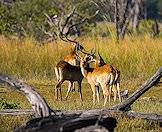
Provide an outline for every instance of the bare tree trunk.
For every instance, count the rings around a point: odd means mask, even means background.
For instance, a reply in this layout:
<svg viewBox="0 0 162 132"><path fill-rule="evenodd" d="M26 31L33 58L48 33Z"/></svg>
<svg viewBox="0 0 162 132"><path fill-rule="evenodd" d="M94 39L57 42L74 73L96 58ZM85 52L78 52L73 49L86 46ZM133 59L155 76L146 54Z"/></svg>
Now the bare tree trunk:
<svg viewBox="0 0 162 132"><path fill-rule="evenodd" d="M134 7L135 5L134 10L134 14L132 20L132 27L134 32L136 32L137 26L138 28L139 20L140 6L141 0L136 0L135 3Z"/></svg>
<svg viewBox="0 0 162 132"><path fill-rule="evenodd" d="M115 0L115 18L116 32L116 39L118 42L120 37L119 37L121 30L120 32L120 27L119 23L120 25L119 11L119 0Z"/></svg>
<svg viewBox="0 0 162 132"><path fill-rule="evenodd" d="M151 34L153 38L158 37L160 32L159 27L157 20L154 20L154 24L152 26L152 34Z"/></svg>
<svg viewBox="0 0 162 132"><path fill-rule="evenodd" d="M20 91L25 95L27 99L30 103L32 105L32 109L34 110L36 117L45 117L51 115L53 113L54 115L54 111L50 109L50 108L43 97L35 91L33 87L29 86L21 80L15 79L15 78L0 74L0 83L4 84L8 84L10 86L15 88Z"/></svg>
<svg viewBox="0 0 162 132"><path fill-rule="evenodd" d="M132 17L134 10L135 5L134 7L134 5L135 1L133 0L126 0L126 2L122 0L115 0L115 18L116 22L115 20L116 24L116 35L117 41L120 40L124 39L127 28Z"/></svg>

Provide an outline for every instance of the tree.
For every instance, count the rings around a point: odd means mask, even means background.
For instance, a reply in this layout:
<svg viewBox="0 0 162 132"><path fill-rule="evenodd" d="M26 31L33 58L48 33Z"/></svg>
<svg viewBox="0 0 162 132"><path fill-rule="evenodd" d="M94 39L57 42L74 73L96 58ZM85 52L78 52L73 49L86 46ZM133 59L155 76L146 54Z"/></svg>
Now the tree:
<svg viewBox="0 0 162 132"><path fill-rule="evenodd" d="M108 0L101 0L103 1L94 0L94 1L98 6L103 17L106 18L106 21L110 21L115 22L116 28L116 37L117 41L124 38L127 28L131 20L132 20L133 29L134 28L136 29L138 24L141 1L142 0L114 0L116 1Z"/></svg>
<svg viewBox="0 0 162 132"><path fill-rule="evenodd" d="M92 8L88 8L90 7L90 0L86 1L87 0L80 1L82 0L76 1L72 0L68 1L64 0L54 0L56 1L50 0L27 0L29 1L21 0L14 1L10 0L12 1L8 3L1 2L0 9L1 17L0 15L1 20L1 24L0 31L1 34L12 35L18 36L19 37L23 37L27 36L36 38L36 39L41 41L49 37L49 33L43 31L47 31L51 30L51 28L48 24L46 15L47 13L50 18L54 18L55 16L62 17L62 19L68 15L75 6L77 9L78 16L73 17L73 21L77 21L81 20L81 17L87 17L92 15L96 10L94 5ZM84 26L78 26L77 28L83 32L87 30L86 25L88 25L87 27L92 24L96 22L94 21L88 20ZM56 29L57 28L53 28L52 31L54 30L55 33ZM44 27L44 30L42 30L41 26L42 27Z"/></svg>

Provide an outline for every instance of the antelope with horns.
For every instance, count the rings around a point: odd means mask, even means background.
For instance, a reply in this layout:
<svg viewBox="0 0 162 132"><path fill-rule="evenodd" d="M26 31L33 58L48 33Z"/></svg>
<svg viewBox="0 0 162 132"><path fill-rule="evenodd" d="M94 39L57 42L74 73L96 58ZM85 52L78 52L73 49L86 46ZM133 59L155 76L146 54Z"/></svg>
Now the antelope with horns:
<svg viewBox="0 0 162 132"><path fill-rule="evenodd" d="M115 81L115 79L119 79L117 75L116 77L117 72L111 65L105 64L99 67L94 68L90 68L86 65L89 65L90 61L91 63L92 61L93 60L87 61L86 56L85 58L81 58L80 67L81 67L81 71L83 75L87 80L91 87L93 94L93 102L95 105L96 99L96 92L97 94L97 100L99 103L99 94L97 89L96 88L100 85L102 89L104 97L104 107L107 102L107 98L109 97L109 103L110 101L110 92L117 81ZM109 89L108 87L109 84Z"/></svg>
<svg viewBox="0 0 162 132"><path fill-rule="evenodd" d="M70 64L68 67L70 67L71 64L71 66L71 68L74 68L78 66L80 65L80 58L78 56L78 52L81 52L87 55L88 55L90 54L84 51L83 52L84 48L79 44L80 43L73 40L69 40L71 39L65 38L69 41L74 43L73 46L74 44L74 49L71 51L69 55L65 56L63 60L58 63L55 67L55 72L58 83L59 83L63 80L67 80L69 83L67 92L66 96L66 100L68 96L70 91L74 91L75 90L74 83L75 82L78 80L79 81L80 79L80 75L78 75L79 77L78 76L77 80L71 81L73 80L72 78L70 79L65 76L65 77L61 74L64 74L64 70L63 69L66 69L66 71L66 73L70 74L70 76L73 76L74 75L74 79L76 77L77 73L79 74L79 73L78 71L75 76L74 74L75 74L76 73L72 73L71 74L69 69L67 69L66 68L67 65ZM91 51L91 58L90 57L89 55L89 57L90 59L94 56L94 53L92 53L94 51ZM68 64L67 63L65 67L64 65L65 63L66 61ZM78 82L79 86L79 91L80 89L80 85ZM64 63L62 67L62 64L61 63ZM72 67L72 66L76 66L74 67Z"/></svg>
<svg viewBox="0 0 162 132"><path fill-rule="evenodd" d="M113 68L115 71L115 79L113 83L113 87L110 87L109 92L110 96L109 94L109 103L111 99L111 93L113 90L114 96L114 103L116 101L117 95L118 94L119 101L121 102L122 101L120 93L120 71L116 68L113 66ZM95 60L93 61L97 61L96 64L97 65L100 67L106 65L105 61L104 60L98 51L99 59L100 60Z"/></svg>
<svg viewBox="0 0 162 132"><path fill-rule="evenodd" d="M52 16L49 16L49 15L45 13L46 18L47 17L46 21L51 28L51 29L55 29L55 32L54 30L50 30L53 32L47 32L43 26L39 28L43 31L43 32L51 38L55 40L56 39L54 38L59 36L63 41L70 42L72 45L73 43L74 48L70 54L66 56L65 56L63 60L67 62L72 65L76 66L81 61L77 58L76 53L78 53L80 51L83 53L87 54L84 49L79 43L74 40L68 38L68 36L74 35L78 34L79 36L78 28L76 28L87 20L97 15L99 11L98 9L95 13L95 14L89 17L84 17L78 13L77 12L75 5L73 9L70 13L66 15L63 12L60 17L56 15ZM58 64L55 68L55 73L58 81L59 81L63 78L60 77L63 76L59 73L62 73L58 70L62 68L60 67L59 69L59 65ZM71 82L69 82L69 87L71 87ZM78 18L78 20L74 19L77 18ZM73 84L72 86L74 86ZM73 88L74 90L74 87Z"/></svg>
<svg viewBox="0 0 162 132"><path fill-rule="evenodd" d="M80 66L74 66L65 61L61 61L56 65L55 70L58 75L57 75L59 78L58 83L57 83L55 91L56 95L56 99L58 99L58 92L60 92L61 99L62 101L62 97L61 86L62 84L65 80L70 82L69 83L69 84L65 99L67 99L72 88L74 84L74 82L77 82L78 84L78 93L79 91L81 101L83 100L82 97L82 91L81 84L84 77L82 74ZM93 59L93 57L94 53L92 54L87 56L86 59L89 61Z"/></svg>
<svg viewBox="0 0 162 132"><path fill-rule="evenodd" d="M71 14L69 14L65 21L65 23L61 24L58 26L60 31L59 36L61 39L62 40L66 42L70 42L73 46L74 47L70 53L71 54L69 54L63 58L63 61L59 62L55 68L55 71L56 77L58 81L59 84L61 80L63 80L62 76L63 77L64 77L62 72L62 67L63 69L62 65L59 64L65 60L64 65L65 63L66 62L73 66L77 66L78 65L79 67L80 61L80 60L77 55L79 51L80 52L83 52L81 53L87 54L83 46L78 42L69 38L68 39L68 35L70 32L71 28L75 27L76 25L76 24L70 25L69 27L69 24L71 20L71 19L75 13L75 9L74 9ZM70 80L65 77L64 79L70 82L69 83L66 99L68 95L71 90L72 87L72 90L75 90L74 86L74 82L76 81L72 81ZM83 18L79 24L78 22L77 25L78 25L82 24L86 19L85 17L84 20ZM63 67L65 67L69 64L66 64L67 65ZM73 75L73 74L74 73L70 74ZM62 28L61 26L62 24Z"/></svg>

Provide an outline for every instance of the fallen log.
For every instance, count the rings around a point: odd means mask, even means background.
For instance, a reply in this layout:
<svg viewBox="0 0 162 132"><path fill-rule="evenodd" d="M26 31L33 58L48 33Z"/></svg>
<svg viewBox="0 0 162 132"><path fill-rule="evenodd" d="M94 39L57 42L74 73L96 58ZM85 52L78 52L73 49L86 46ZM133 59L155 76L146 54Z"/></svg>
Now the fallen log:
<svg viewBox="0 0 162 132"><path fill-rule="evenodd" d="M13 88L15 88L15 89L20 91L23 95L24 94L31 105L33 110L34 110L36 118L37 117L43 117L48 116L55 113L49 106L45 100L39 93L35 91L33 87L28 85L24 82L21 80L19 80L13 77L11 77L4 75L0 74L0 83L2 84L6 84Z"/></svg>
<svg viewBox="0 0 162 132"><path fill-rule="evenodd" d="M115 106L110 109L97 110L81 111L69 111L71 112L65 111L61 111L57 112L55 111L53 116L50 114L53 112L44 99L35 91L34 91L32 87L19 80L6 76L0 75L0 83L6 83L14 87L23 93L27 98L32 105L33 103L33 109L35 113L44 118L37 118L33 119L26 123L26 125L15 130L16 132L23 131L41 131L45 131L49 132L54 131L73 131L78 129L85 130L81 128L87 127L89 126L93 126L89 128L94 130L101 127L102 131L103 130L113 131L116 126L116 119L112 117L114 116L112 115L124 115L130 118L138 118L145 119L162 123L162 115L152 114L141 113L131 112L127 112L133 103L143 94L147 91L153 86L159 82L161 77L162 77L162 66L153 76L127 99L123 102L122 103ZM107 126L103 123L109 124L111 125L109 126ZM111 128L110 126L114 126ZM40 109L37 108L39 107Z"/></svg>
<svg viewBox="0 0 162 132"><path fill-rule="evenodd" d="M117 122L116 117L123 117L134 119L134 118L143 119L155 122L160 122L158 123L162 124L162 115L153 114L153 113L148 114L148 113L128 112L124 112L116 110L111 110L105 109L101 110L97 109L96 110L82 111L71 111L57 112L55 116L51 116L42 118L36 118L31 120L26 123L26 125L19 128L14 131L17 132L25 132L29 131L34 132L38 131L41 132L45 131L48 132L53 131L58 132L63 131L61 132L68 131L74 131L76 130L81 131L79 132L86 130L81 128L84 128L90 126L91 126L90 129L96 129L100 126L105 127L103 128L111 132L112 131L113 132L116 126L117 126ZM77 130L79 129L81 129L81 130ZM91 127L94 126L96 127Z"/></svg>
<svg viewBox="0 0 162 132"><path fill-rule="evenodd" d="M113 132L116 126L117 122L115 118L106 116L102 116L100 119L99 116L94 115L90 116L80 117L80 115L76 114L64 115L58 116L58 115L42 118L37 118L32 120L28 122L27 122L26 126L22 127L19 128L14 131L17 132L25 132L29 131L36 132L36 131L43 132L53 132L51 131L58 132L62 132L66 131L67 132L71 132L76 130L81 129L85 127L95 125L96 127L100 126L104 127L107 131Z"/></svg>
<svg viewBox="0 0 162 132"><path fill-rule="evenodd" d="M132 111L124 112L116 110L107 109L99 110L101 109L97 109L93 110L84 111L86 110L67 111L57 111L57 112L55 111L57 116L65 116L63 117L68 116L75 116L77 115L81 117L96 116L102 115L102 116L106 115L108 116L112 116L116 115L117 116L124 115L129 118L133 118L144 119L151 121L155 121L160 122L162 123L162 115L160 115L153 113L148 113L136 112ZM21 109L17 110L0 110L0 115L33 115L35 114L33 110L28 109L24 110ZM38 118L41 119L43 118Z"/></svg>
<svg viewBox="0 0 162 132"><path fill-rule="evenodd" d="M31 109L7 109L3 110L0 110L0 115L33 115L36 113Z"/></svg>

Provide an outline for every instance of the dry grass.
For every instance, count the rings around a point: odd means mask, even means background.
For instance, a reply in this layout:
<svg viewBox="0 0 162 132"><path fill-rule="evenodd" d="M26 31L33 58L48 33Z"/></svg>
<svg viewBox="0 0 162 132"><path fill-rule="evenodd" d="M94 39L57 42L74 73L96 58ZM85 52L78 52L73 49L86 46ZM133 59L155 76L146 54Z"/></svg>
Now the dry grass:
<svg viewBox="0 0 162 132"><path fill-rule="evenodd" d="M117 66L121 70L123 79L138 78L147 78L162 65L162 38L156 39L152 39L146 36L147 37L135 37L127 38L119 44L115 44L114 40L107 38L81 38L81 43L82 41L87 50L89 50L94 46L99 51L107 63ZM66 55L71 47L68 43L59 42L56 44L52 44L54 43L49 44L41 45L33 40L29 39L24 39L23 41L17 40L10 40L0 39L0 46L1 50L0 55L0 61L1 63L0 68L0 72L1 72L17 76L18 77L27 79L32 78L53 78L54 72L53 68L56 63Z"/></svg>
<svg viewBox="0 0 162 132"><path fill-rule="evenodd" d="M92 105L92 92L89 87L90 86L86 83L83 84L83 96L84 102L82 103L80 102L77 91L72 93L67 101L54 101L54 87L56 84L54 72L54 65L68 53L71 46L67 46L68 44L61 42L57 42L57 44L49 44L41 45L33 40L32 39L16 40L9 40L1 38L0 41L0 49L1 47L0 56L0 73L3 73L16 76L18 78L22 79L35 87L38 92L44 97L53 109L71 110L72 109L85 109L102 108L103 100L101 104ZM119 44L116 44L113 39L105 38L94 37L88 38L80 38L80 40L86 48L88 50L95 46L100 52L106 62L120 68L122 77L121 84L121 90L129 89L130 93L134 92L146 79L150 78L159 67L162 66L162 38L152 39L147 36L143 37L135 37L127 38ZM136 111L162 114L162 102L161 104L162 97L161 86L159 86L147 92L144 96L147 97L151 97L154 99L144 100L140 99L134 104L132 108ZM145 121L141 120L121 118L119 116L118 122L117 131L160 131L160 129L156 123L151 124L150 122ZM12 101L18 104L23 108L30 108L30 105L27 101L23 95L16 91L12 91L6 88L1 87L0 92L0 98L3 98L7 101ZM14 127L18 126L27 120L30 117L28 117L0 116L0 121L1 127L0 131L11 131ZM63 85L63 92L65 95L67 84ZM106 107L107 108L111 107L108 104Z"/></svg>

